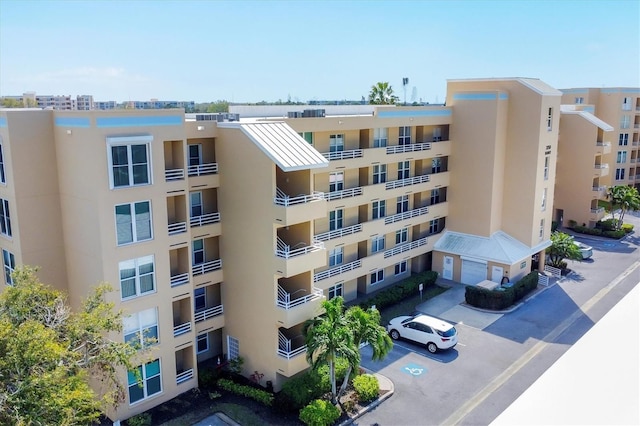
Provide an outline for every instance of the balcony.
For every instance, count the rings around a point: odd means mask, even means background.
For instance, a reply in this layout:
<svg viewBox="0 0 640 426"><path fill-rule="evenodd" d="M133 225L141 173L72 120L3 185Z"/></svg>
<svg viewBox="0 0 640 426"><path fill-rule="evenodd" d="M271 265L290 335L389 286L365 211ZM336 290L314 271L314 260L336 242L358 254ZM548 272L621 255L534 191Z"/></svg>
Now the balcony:
<svg viewBox="0 0 640 426"><path fill-rule="evenodd" d="M426 207L423 207L416 209L386 217L384 219L385 225L394 223L419 216L428 214L430 208Z"/></svg>
<svg viewBox="0 0 640 426"><path fill-rule="evenodd" d="M307 368L308 366L306 359L306 346L301 331L298 326L294 329L285 330L281 328L278 332L278 348L277 353L278 357L276 364L277 371L287 377L290 377Z"/></svg>
<svg viewBox="0 0 640 426"><path fill-rule="evenodd" d="M166 182L170 182L179 180L183 180L185 177L185 173L184 169L167 169L169 170L165 170L165 180Z"/></svg>
<svg viewBox="0 0 640 426"><path fill-rule="evenodd" d="M328 241L337 238L339 238L357 233L362 231L362 224L357 224L352 226L351 226L334 230L319 234L315 235L314 238L319 241Z"/></svg>
<svg viewBox="0 0 640 426"><path fill-rule="evenodd" d="M349 159L359 158L363 156L363 149L357 149L356 150L338 151L321 153L327 160L332 161L338 160Z"/></svg>
<svg viewBox="0 0 640 426"><path fill-rule="evenodd" d="M334 267L314 274L314 283L336 276L341 275L350 271L356 270L362 266L361 260L357 260L352 262Z"/></svg>
<svg viewBox="0 0 640 426"><path fill-rule="evenodd" d="M176 374L176 384L178 385L188 381L194 378L194 372L193 367L189 369Z"/></svg>
<svg viewBox="0 0 640 426"><path fill-rule="evenodd" d="M179 385L193 379L194 377L194 355L193 353L194 349L192 344L175 352L176 381L176 385Z"/></svg>
<svg viewBox="0 0 640 426"><path fill-rule="evenodd" d="M218 173L218 163L209 163L207 164L192 165L188 167L188 176L191 177L207 175L214 174Z"/></svg>
<svg viewBox="0 0 640 426"><path fill-rule="evenodd" d="M602 219L605 215L605 210L602 206L598 208L592 208L590 209L590 213L589 220L592 221L598 221Z"/></svg>
<svg viewBox="0 0 640 426"><path fill-rule="evenodd" d="M170 278L170 285L171 287L175 287L186 284L189 282L189 273L181 273L183 274L172 275Z"/></svg>
<svg viewBox="0 0 640 426"><path fill-rule="evenodd" d="M393 146L389 146L385 149L387 154L394 154L412 152L430 150L431 148L431 143L420 143L400 145Z"/></svg>
<svg viewBox="0 0 640 426"><path fill-rule="evenodd" d="M222 264L221 259L215 259L215 260L203 262L198 264L192 265L192 270L193 276L201 275L221 269Z"/></svg>
<svg viewBox="0 0 640 426"><path fill-rule="evenodd" d="M276 261L276 270L278 274L288 277L307 271L312 270L317 267L323 266L325 262L325 250L323 242L315 240L310 244L303 242L299 243L294 246L290 246L278 237L277 240L277 247L275 251Z"/></svg>
<svg viewBox="0 0 640 426"><path fill-rule="evenodd" d="M185 168L184 150L184 142L181 140L174 140L172 141L164 141L163 146L164 159L165 181L168 182L174 182L184 180L185 176L184 166Z"/></svg>
<svg viewBox="0 0 640 426"><path fill-rule="evenodd" d="M190 227L197 227L220 222L220 213L211 213L209 214L205 214L203 215L190 217L189 221Z"/></svg>
<svg viewBox="0 0 640 426"><path fill-rule="evenodd" d="M324 193L316 191L308 195L304 194L293 197L289 196L276 187L276 197L274 197L274 222L280 224L287 226L322 218L326 216L327 207Z"/></svg>
<svg viewBox="0 0 640 426"><path fill-rule="evenodd" d="M602 154L607 154L611 153L611 143L609 142L597 142L596 145L597 147L602 149L601 155Z"/></svg>
<svg viewBox="0 0 640 426"><path fill-rule="evenodd" d="M196 323L210 319L223 314L223 304L215 306L195 312L194 316L194 320Z"/></svg>
<svg viewBox="0 0 640 426"><path fill-rule="evenodd" d="M187 231L187 223L185 222L178 222L174 223L170 223L168 226L168 235L173 236L171 235L176 235Z"/></svg>
<svg viewBox="0 0 640 426"><path fill-rule="evenodd" d="M422 175L409 178L392 181L385 183L385 189L387 190L404 187L429 182L430 178L430 175Z"/></svg>
<svg viewBox="0 0 640 426"><path fill-rule="evenodd" d="M601 164L595 164L594 169L595 167L596 173L599 177L603 177L608 175L609 173L609 165L605 163Z"/></svg>
<svg viewBox="0 0 640 426"><path fill-rule="evenodd" d="M186 335L193 330L191 319L191 297L184 297L183 299L172 301L173 323L173 334L174 338ZM186 337L181 340L188 341Z"/></svg>
<svg viewBox="0 0 640 426"><path fill-rule="evenodd" d="M329 192L324 194L324 198L328 201L338 200L357 196L362 195L363 191L363 187L358 187L336 191Z"/></svg>
<svg viewBox="0 0 640 426"><path fill-rule="evenodd" d="M389 257L408 252L417 248L427 245L428 241L428 237L424 237L426 238L419 239L412 242L399 245L391 249L384 251L384 257L385 259ZM413 257L419 253L411 254L410 253L410 257Z"/></svg>
<svg viewBox="0 0 640 426"><path fill-rule="evenodd" d="M320 302L324 299L322 290L314 287L310 293L305 289L299 289L289 293L282 287L278 284L278 293L276 303L278 309L276 313L276 320L282 326L289 328L301 323L317 314L320 306Z"/></svg>
<svg viewBox="0 0 640 426"><path fill-rule="evenodd" d="M595 196L599 198L601 198L605 196L606 192L606 186L593 186L592 189L592 191L596 193Z"/></svg>

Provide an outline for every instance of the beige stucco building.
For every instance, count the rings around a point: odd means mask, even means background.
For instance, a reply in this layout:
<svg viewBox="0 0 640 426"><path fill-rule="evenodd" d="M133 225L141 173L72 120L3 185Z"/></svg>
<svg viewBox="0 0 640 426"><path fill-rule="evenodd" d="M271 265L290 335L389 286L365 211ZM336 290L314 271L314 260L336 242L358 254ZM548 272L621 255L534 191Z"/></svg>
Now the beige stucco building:
<svg viewBox="0 0 640 426"><path fill-rule="evenodd" d="M516 280L531 270L531 258L549 247L562 93L536 79L449 80L446 105L403 107L369 105L312 107L308 106L234 107L229 115L185 115L182 110L134 111L70 111L0 110L2 232L0 236L6 283L17 264L37 265L42 280L68 292L75 307L91 287L104 280L114 285L113 301L128 314L123 335L111 337L138 342L143 334L157 338L152 361L142 366L143 388L131 382L125 403L109 415L114 422L149 409L197 385L198 363L243 357L245 375L258 372L278 390L284 381L307 368L301 324L319 313L321 300L340 295L350 301L391 285L415 272L434 270L446 278L472 285L484 280Z"/></svg>

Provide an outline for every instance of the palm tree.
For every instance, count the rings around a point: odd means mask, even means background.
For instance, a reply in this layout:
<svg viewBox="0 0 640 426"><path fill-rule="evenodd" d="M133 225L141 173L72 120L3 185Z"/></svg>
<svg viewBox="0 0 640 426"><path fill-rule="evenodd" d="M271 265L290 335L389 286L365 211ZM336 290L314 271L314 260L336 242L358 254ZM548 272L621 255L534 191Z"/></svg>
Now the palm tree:
<svg viewBox="0 0 640 426"><path fill-rule="evenodd" d="M345 358L350 365L358 365L360 361L359 347L354 343L354 335L344 311L342 297L337 297L327 301L322 301L322 307L326 313L322 315L306 321L303 327L303 332L307 349L306 358L312 369L317 370L321 365L328 364L332 393L332 402L336 403L337 393L336 388L335 365L336 358Z"/></svg>
<svg viewBox="0 0 640 426"><path fill-rule="evenodd" d="M615 222L616 226L616 229L621 229L626 211L640 210L640 195L636 188L624 185L617 185L619 186L609 187L607 194L607 198L610 199L612 216L615 220L614 208L620 208L619 219Z"/></svg>
<svg viewBox="0 0 640 426"><path fill-rule="evenodd" d="M391 86L388 82L379 82L372 86L369 95L369 103L377 105L388 104L394 104L398 101L398 97L394 95L393 90Z"/></svg>
<svg viewBox="0 0 640 426"><path fill-rule="evenodd" d="M579 248L574 243L574 238L568 234L557 231L551 234L551 246L546 249L546 253L548 257L548 264L557 268L562 268L564 259L579 260L583 259Z"/></svg>

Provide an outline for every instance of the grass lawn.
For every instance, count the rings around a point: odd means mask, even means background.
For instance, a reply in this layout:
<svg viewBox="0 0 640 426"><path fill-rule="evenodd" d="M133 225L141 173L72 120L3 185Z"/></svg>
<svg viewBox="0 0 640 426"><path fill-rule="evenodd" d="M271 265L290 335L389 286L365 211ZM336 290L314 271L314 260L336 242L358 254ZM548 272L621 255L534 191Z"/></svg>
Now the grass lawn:
<svg viewBox="0 0 640 426"><path fill-rule="evenodd" d="M446 291L449 289L435 285L427 287L423 292L422 300L419 293L414 296L408 298L403 301L380 310L381 318L381 325L386 326L391 319L400 316L413 314L417 305Z"/></svg>

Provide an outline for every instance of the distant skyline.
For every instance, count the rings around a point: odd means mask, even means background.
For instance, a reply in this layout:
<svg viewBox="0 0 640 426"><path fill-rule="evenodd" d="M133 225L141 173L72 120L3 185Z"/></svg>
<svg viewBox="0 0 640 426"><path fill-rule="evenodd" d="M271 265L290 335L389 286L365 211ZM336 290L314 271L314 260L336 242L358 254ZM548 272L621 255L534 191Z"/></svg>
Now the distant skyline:
<svg viewBox="0 0 640 426"><path fill-rule="evenodd" d="M506 77L538 78L558 89L577 87L640 87L640 2L636 0L596 1L559 0L517 1L336 1L66 1L0 0L0 96L17 95L32 91L42 95L93 95L97 101L162 100L209 102L220 100L235 102L334 100L357 100L367 96L373 83L388 81L401 101L444 102L447 79ZM410 80L404 92L401 80L405 77Z"/></svg>

